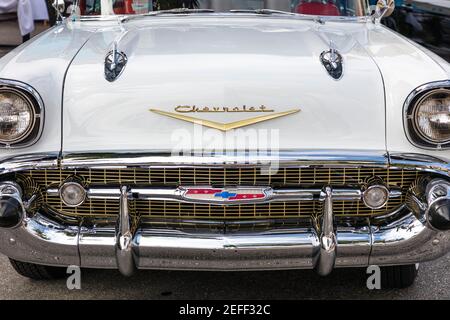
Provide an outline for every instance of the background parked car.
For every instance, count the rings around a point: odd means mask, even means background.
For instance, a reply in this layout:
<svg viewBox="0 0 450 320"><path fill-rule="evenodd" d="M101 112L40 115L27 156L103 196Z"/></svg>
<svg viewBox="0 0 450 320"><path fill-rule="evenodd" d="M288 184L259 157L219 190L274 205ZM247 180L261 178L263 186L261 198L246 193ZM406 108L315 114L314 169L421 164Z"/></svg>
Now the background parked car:
<svg viewBox="0 0 450 320"><path fill-rule="evenodd" d="M450 62L450 1L446 0L402 0L397 2L396 9L390 20L386 20L385 24L402 34L424 46L446 59Z"/></svg>

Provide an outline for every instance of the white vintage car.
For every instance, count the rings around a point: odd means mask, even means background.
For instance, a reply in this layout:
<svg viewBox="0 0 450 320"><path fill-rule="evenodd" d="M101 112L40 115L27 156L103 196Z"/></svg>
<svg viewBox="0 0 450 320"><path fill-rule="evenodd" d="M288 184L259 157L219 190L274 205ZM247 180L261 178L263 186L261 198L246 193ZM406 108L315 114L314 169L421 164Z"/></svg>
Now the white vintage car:
<svg viewBox="0 0 450 320"><path fill-rule="evenodd" d="M64 267L74 265L86 268L117 268L126 276L138 269L221 270L312 269L327 276L334 268L380 266L382 284L386 287L406 287L415 280L419 262L436 259L450 250L450 65L432 53L384 27L379 21L392 11L392 5L382 0L374 8L365 0L195 0L189 1L81 0L70 6L71 15L56 26L0 59L0 252L9 257L14 268L23 276L39 279L64 275ZM65 13L64 3L58 0L54 7Z"/></svg>

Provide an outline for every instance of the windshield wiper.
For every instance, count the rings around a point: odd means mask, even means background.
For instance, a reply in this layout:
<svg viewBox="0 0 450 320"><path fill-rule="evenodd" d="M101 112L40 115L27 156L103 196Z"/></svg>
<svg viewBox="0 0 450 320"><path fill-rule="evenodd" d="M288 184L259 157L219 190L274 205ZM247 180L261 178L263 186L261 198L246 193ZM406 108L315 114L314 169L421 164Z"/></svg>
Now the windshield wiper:
<svg viewBox="0 0 450 320"><path fill-rule="evenodd" d="M165 10L153 11L146 14L144 15L147 16L151 16L169 14L186 14L205 13L214 13L215 11L211 9L200 9L180 8L175 8L173 9Z"/></svg>
<svg viewBox="0 0 450 320"><path fill-rule="evenodd" d="M231 10L228 12L233 13L247 13L263 15L282 15L295 16L296 18L308 20L312 20L321 24L325 23L321 16L317 15L308 15L288 12L284 11L268 9L258 9L254 10L250 9L237 9L235 10Z"/></svg>
<svg viewBox="0 0 450 320"><path fill-rule="evenodd" d="M206 13L214 13L215 11L211 9L201 9L179 8L175 8L173 9L165 10L153 11L143 14L132 15L121 17L120 22L127 22L139 18L151 16L165 15L180 14L185 14Z"/></svg>
<svg viewBox="0 0 450 320"><path fill-rule="evenodd" d="M289 12L277 10L267 9L254 9L256 10L248 9L234 9L236 10L231 10L228 12L235 13L249 13L265 15L279 14L284 15L296 16L297 14Z"/></svg>
<svg viewBox="0 0 450 320"><path fill-rule="evenodd" d="M120 21L125 22L136 19L136 18L141 17L153 16L166 15L187 14L206 13L214 13L215 11L211 9L201 9L179 8L172 9L155 11L148 12L148 13L131 16L122 17ZM231 13L247 13L263 15L281 15L298 16L298 14L284 11L268 9L236 9L228 11Z"/></svg>

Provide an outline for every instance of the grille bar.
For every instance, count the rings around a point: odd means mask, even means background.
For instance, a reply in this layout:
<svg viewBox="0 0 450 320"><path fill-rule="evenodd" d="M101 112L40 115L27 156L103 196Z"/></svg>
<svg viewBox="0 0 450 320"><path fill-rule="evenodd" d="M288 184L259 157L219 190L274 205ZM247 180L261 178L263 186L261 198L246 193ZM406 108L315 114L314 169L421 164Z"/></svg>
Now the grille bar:
<svg viewBox="0 0 450 320"><path fill-rule="evenodd" d="M113 169L75 169L71 170L49 169L33 170L24 172L25 175L29 175L39 183L43 185L59 185L67 178L75 175L83 178L87 184L98 184L102 185L114 184L176 186L181 185L244 185L253 186L257 185L274 186L327 185L341 186L350 185L358 185L363 183L367 177L377 176L390 185L401 185L413 181L419 173L413 170L382 168L378 167L374 168L326 168L322 167L312 168L280 168L276 174L267 175L265 170L256 167L252 168L173 168L168 168L151 168L147 169L139 168Z"/></svg>
<svg viewBox="0 0 450 320"><path fill-rule="evenodd" d="M31 179L43 190L50 188L58 188L69 177L76 176L82 179L86 186L107 187L126 185L136 188L153 188L162 187L174 189L181 185L197 185L224 186L231 185L262 186L275 188L312 188L320 191L325 185L331 185L333 189L346 188L361 188L371 177L381 178L389 189L398 190L398 197L389 199L385 207L375 210L366 207L362 201L357 199L335 200L333 204L335 216L355 216L368 217L390 213L404 204L406 192L419 175L419 171L393 168L371 167L328 168L319 167L282 167L274 175L263 175L258 167L211 167L181 168L169 167L165 168L87 169L41 169L24 171L19 174ZM138 199L129 202L134 209L133 215L156 219L188 219L225 220L230 221L236 219L280 219L309 217L320 211L322 204L319 200L301 201L290 199L271 203L243 204L228 206L199 203L194 204L169 201L162 199ZM71 208L64 205L58 195L43 193L43 203L52 210L71 217L117 217L119 204L118 199L88 199L79 207Z"/></svg>
<svg viewBox="0 0 450 320"><path fill-rule="evenodd" d="M207 203L219 205L233 205L245 203L260 203L286 201L305 201L319 199L322 195L322 189L306 188L302 189L298 188L280 189L264 188L254 189L242 188L237 187L236 190L260 190L264 193L264 197L256 199L241 200L238 202L227 201L217 197L215 203L210 200L205 200L185 197L186 192L190 189L195 188L202 188L197 186L190 187L184 186L176 188L164 188L146 187L148 188L136 187L130 188L129 195L129 199L152 200L158 200L175 201L195 203ZM108 187L90 187L86 189L87 198L92 199L120 199L121 195L120 188ZM341 189L337 188L332 191L333 198L339 200L360 200L362 196L363 191L357 188L349 188ZM50 196L59 196L59 189L55 188L49 188L46 193ZM401 191L395 189L390 191L389 197L393 198L401 196ZM203 186L203 188L212 188L209 186Z"/></svg>
<svg viewBox="0 0 450 320"><path fill-rule="evenodd" d="M319 212L322 205L321 201L292 201L263 204L250 204L231 206L220 206L204 204L195 204L154 200L137 200L133 201L135 208L135 214L142 217L163 219L167 218L184 219L218 219L222 220L233 219L264 219L287 218L300 218L309 217ZM81 217L116 217L118 213L119 200L87 200L84 204L79 207L73 208L65 206L58 197L48 197L44 200L48 206L54 210L68 216ZM359 201L334 201L333 203L335 216L356 216L367 217L381 215L393 211L403 205L404 201L403 197L389 200L385 207L375 210L365 207L363 203Z"/></svg>

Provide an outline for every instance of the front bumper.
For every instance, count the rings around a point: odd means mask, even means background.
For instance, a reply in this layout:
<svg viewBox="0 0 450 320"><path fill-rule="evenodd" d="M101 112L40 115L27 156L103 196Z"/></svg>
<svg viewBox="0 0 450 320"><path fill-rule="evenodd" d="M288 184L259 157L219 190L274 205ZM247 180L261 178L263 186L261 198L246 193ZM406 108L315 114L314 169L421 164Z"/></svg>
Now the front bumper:
<svg viewBox="0 0 450 320"><path fill-rule="evenodd" d="M450 248L450 231L440 231L429 226L426 214L421 216L411 212L404 206L388 216L375 219L364 219L356 224L351 221L336 221L333 216L332 187L324 190L325 198L323 212L318 222L311 218L300 227L280 227L257 231L236 231L228 233L140 226L132 231L128 210L126 188L121 192L118 220L115 224L100 223L88 226L84 225L70 226L50 217L44 212L38 211L32 215L24 214L20 224L10 228L0 228L0 252L14 259L38 264L60 266L76 265L92 268L117 268L127 276L135 269L216 270L317 269L321 275L328 274L335 267L359 267L371 265L393 265L410 264L435 259L447 253ZM344 161L344 156L320 155L311 155L300 161L291 156L286 160L292 165L324 164L331 160L344 166L372 165L407 168L432 173L447 178L449 174L448 162L425 156L403 155L374 157L359 155ZM39 161L32 157L22 157L1 163L1 174L9 174L17 171L50 168L62 164L71 167L85 166L91 168L122 166L126 163L141 166L148 163L149 158L135 157L122 158L120 163L115 159L102 158L103 164L82 156L78 160L70 159L63 161L46 156ZM158 156L157 161L159 165L176 159ZM236 158L227 165L237 165ZM217 165L216 157L212 161L209 165ZM190 165L199 165L194 162Z"/></svg>
<svg viewBox="0 0 450 320"><path fill-rule="evenodd" d="M140 229L136 231L131 243L131 255L133 262L138 269L211 270L254 270L277 269L307 269L318 268L325 262L320 259L320 236L312 226L308 228L270 230L261 232L227 234L191 233L178 230ZM65 227L37 213L33 218L26 218L19 227L12 229L5 229L0 232L0 252L14 259L39 264L59 266L77 265L90 268L119 268L116 249L116 228L101 227L88 229L83 227ZM336 231L337 245L336 257L333 266L338 267L349 267L375 265L390 265L409 264L436 259L450 250L450 232L432 230L410 213L401 219L381 227L338 227Z"/></svg>

